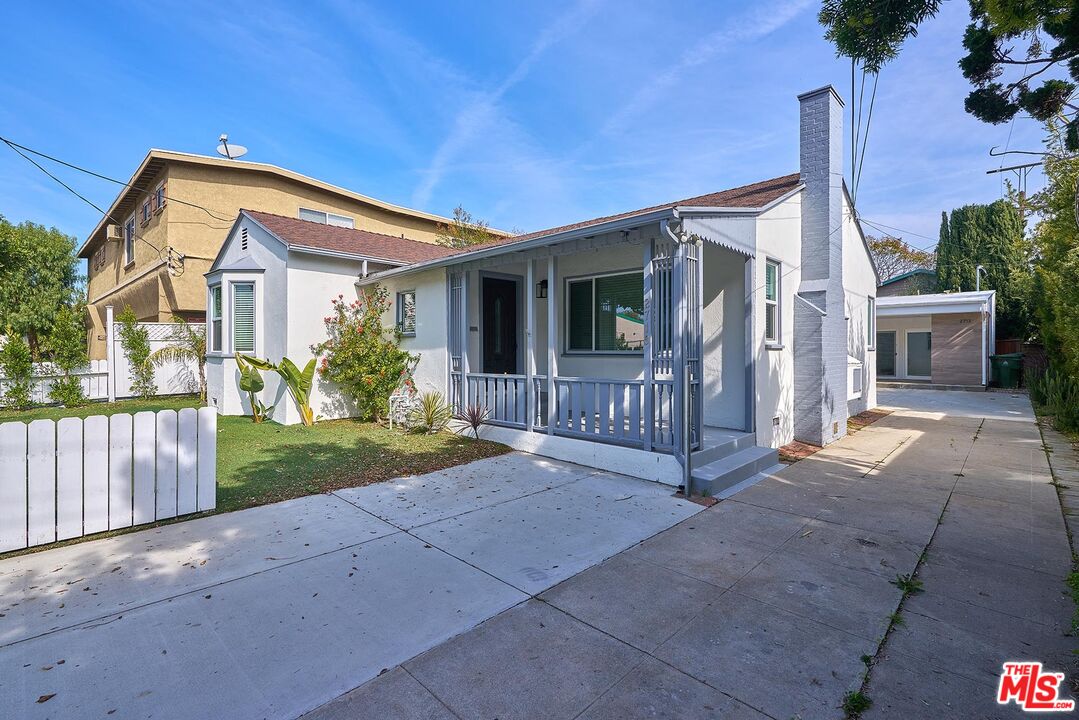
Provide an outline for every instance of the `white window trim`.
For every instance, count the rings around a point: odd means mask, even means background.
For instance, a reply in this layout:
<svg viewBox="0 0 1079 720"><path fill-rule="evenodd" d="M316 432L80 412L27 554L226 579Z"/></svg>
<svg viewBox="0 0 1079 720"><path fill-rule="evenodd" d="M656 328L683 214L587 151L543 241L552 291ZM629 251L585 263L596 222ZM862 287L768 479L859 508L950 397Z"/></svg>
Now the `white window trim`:
<svg viewBox="0 0 1079 720"><path fill-rule="evenodd" d="M237 284L254 284L254 321L255 351L243 353L259 357L265 357L265 304L263 294L263 273L236 271L219 274L208 281L208 288L218 286L222 287L222 347L216 351L208 350L207 354L214 357L230 357L235 355L233 344L233 319L232 315L233 295L233 286ZM209 291L207 297L207 321L209 321L210 305ZM207 325L207 332L211 332L211 328Z"/></svg>
<svg viewBox="0 0 1079 720"><path fill-rule="evenodd" d="M859 364L849 364L848 369L848 382L852 384L856 374L861 382L858 391L850 391L847 399L861 399L865 390L866 372L866 363Z"/></svg>
<svg viewBox="0 0 1079 720"><path fill-rule="evenodd" d="M298 219L306 220L307 219L302 217L302 213L308 213L322 215L322 220L307 220L312 222L320 222L324 224L336 227L345 227L351 229L355 229L355 217L343 215L331 212L312 208L300 207L297 214ZM348 222L348 226L341 223L333 224L329 222L331 218Z"/></svg>
<svg viewBox="0 0 1079 720"><path fill-rule="evenodd" d="M221 282L208 285L207 306L207 320L206 324L207 334L207 355L222 355L226 338L225 317L225 303L224 292ZM214 347L213 330L213 323L215 319L213 316L214 300L213 296L216 289L221 296L221 316L217 319L221 324L221 347Z"/></svg>
<svg viewBox="0 0 1079 720"><path fill-rule="evenodd" d="M563 355L572 355L601 356L605 355L624 356L643 356L643 348L639 350L596 350L595 280L599 278L634 274L639 272L643 288L644 271L633 269L622 270L581 275L563 278L563 318L564 322L563 339ZM590 281L592 285L591 297L592 319L592 327L591 336L593 349L589 350L570 349L570 316L569 289L570 283Z"/></svg>
<svg viewBox="0 0 1079 720"><path fill-rule="evenodd" d="M395 298L395 304L396 326L403 336L408 337L415 337L418 317L418 309L416 303L417 298L415 288L397 291ZM410 332L404 329L404 311L405 307L403 299L406 294L411 294L413 299L413 309L414 313L413 322L413 328Z"/></svg>
<svg viewBox="0 0 1079 720"><path fill-rule="evenodd" d="M134 212L125 223L123 232L124 238L124 264L125 268L135 264L135 258L136 224L136 215Z"/></svg>
<svg viewBox="0 0 1079 720"><path fill-rule="evenodd" d="M261 316L259 285L254 278L240 278L238 279L230 279L228 283L229 289L229 312L228 335L228 345L233 355L237 352L242 352L246 354L259 355L259 345L261 338L261 333L259 327ZM252 327L253 339L252 348L239 351L235 350L235 338L234 315L233 311L235 299L235 289L237 285L252 285L252 296L253 316Z"/></svg>
<svg viewBox="0 0 1079 720"><path fill-rule="evenodd" d="M867 296L867 351L876 351L876 332L877 328L876 311L876 298L873 296Z"/></svg>
<svg viewBox="0 0 1079 720"><path fill-rule="evenodd" d="M766 348L782 348L782 297L782 262L773 258L765 258L763 291L764 303L764 337ZM776 300L770 301L767 297L767 274L769 264L776 267ZM774 325L775 337L770 339L767 335L767 309L769 305L775 305L775 321Z"/></svg>

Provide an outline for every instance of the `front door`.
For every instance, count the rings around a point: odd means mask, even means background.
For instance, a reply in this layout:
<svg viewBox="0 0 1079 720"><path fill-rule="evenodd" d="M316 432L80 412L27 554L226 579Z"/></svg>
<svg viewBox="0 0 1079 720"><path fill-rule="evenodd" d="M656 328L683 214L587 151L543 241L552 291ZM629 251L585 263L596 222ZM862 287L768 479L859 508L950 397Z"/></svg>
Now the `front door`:
<svg viewBox="0 0 1079 720"><path fill-rule="evenodd" d="M483 277L482 282L482 352L484 373L513 374L517 373L517 284L514 280L490 277Z"/></svg>
<svg viewBox="0 0 1079 720"><path fill-rule="evenodd" d="M907 375L911 377L931 377L931 332L919 332L907 332Z"/></svg>
<svg viewBox="0 0 1079 720"><path fill-rule="evenodd" d="M876 337L876 353L877 375L881 377L895 377L896 355L896 331L878 331Z"/></svg>

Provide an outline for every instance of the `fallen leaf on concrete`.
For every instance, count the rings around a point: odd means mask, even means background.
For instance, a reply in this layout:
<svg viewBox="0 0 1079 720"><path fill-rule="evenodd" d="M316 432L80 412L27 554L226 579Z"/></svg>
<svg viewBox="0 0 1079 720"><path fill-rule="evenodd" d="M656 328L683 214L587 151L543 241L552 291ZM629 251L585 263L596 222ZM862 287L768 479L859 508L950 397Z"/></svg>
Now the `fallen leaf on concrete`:
<svg viewBox="0 0 1079 720"><path fill-rule="evenodd" d="M40 704L44 703L48 701L52 698L55 697L56 693L52 693L48 694L40 695L36 702L36 703Z"/></svg>

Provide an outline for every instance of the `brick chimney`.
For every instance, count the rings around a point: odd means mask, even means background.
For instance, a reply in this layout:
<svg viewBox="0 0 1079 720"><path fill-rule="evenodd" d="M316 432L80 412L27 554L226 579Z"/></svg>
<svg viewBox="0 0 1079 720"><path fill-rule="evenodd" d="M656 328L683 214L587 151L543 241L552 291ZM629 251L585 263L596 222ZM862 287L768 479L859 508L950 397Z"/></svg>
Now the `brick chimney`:
<svg viewBox="0 0 1079 720"><path fill-rule="evenodd" d="M798 96L800 111L800 174L805 187L801 201L801 279L795 300L794 343L794 432L796 440L824 446L846 434L847 406L847 335L843 278L843 144L844 104L831 85Z"/></svg>

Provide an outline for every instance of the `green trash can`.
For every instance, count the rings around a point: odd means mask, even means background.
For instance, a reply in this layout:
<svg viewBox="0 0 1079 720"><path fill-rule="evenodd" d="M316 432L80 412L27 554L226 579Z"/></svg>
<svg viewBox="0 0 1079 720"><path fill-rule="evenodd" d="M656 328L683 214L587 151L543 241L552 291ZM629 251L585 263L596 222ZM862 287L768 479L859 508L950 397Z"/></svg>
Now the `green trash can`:
<svg viewBox="0 0 1079 720"><path fill-rule="evenodd" d="M1003 388L1018 388L1022 366L1023 353L1010 353L990 356L993 380L996 385Z"/></svg>

